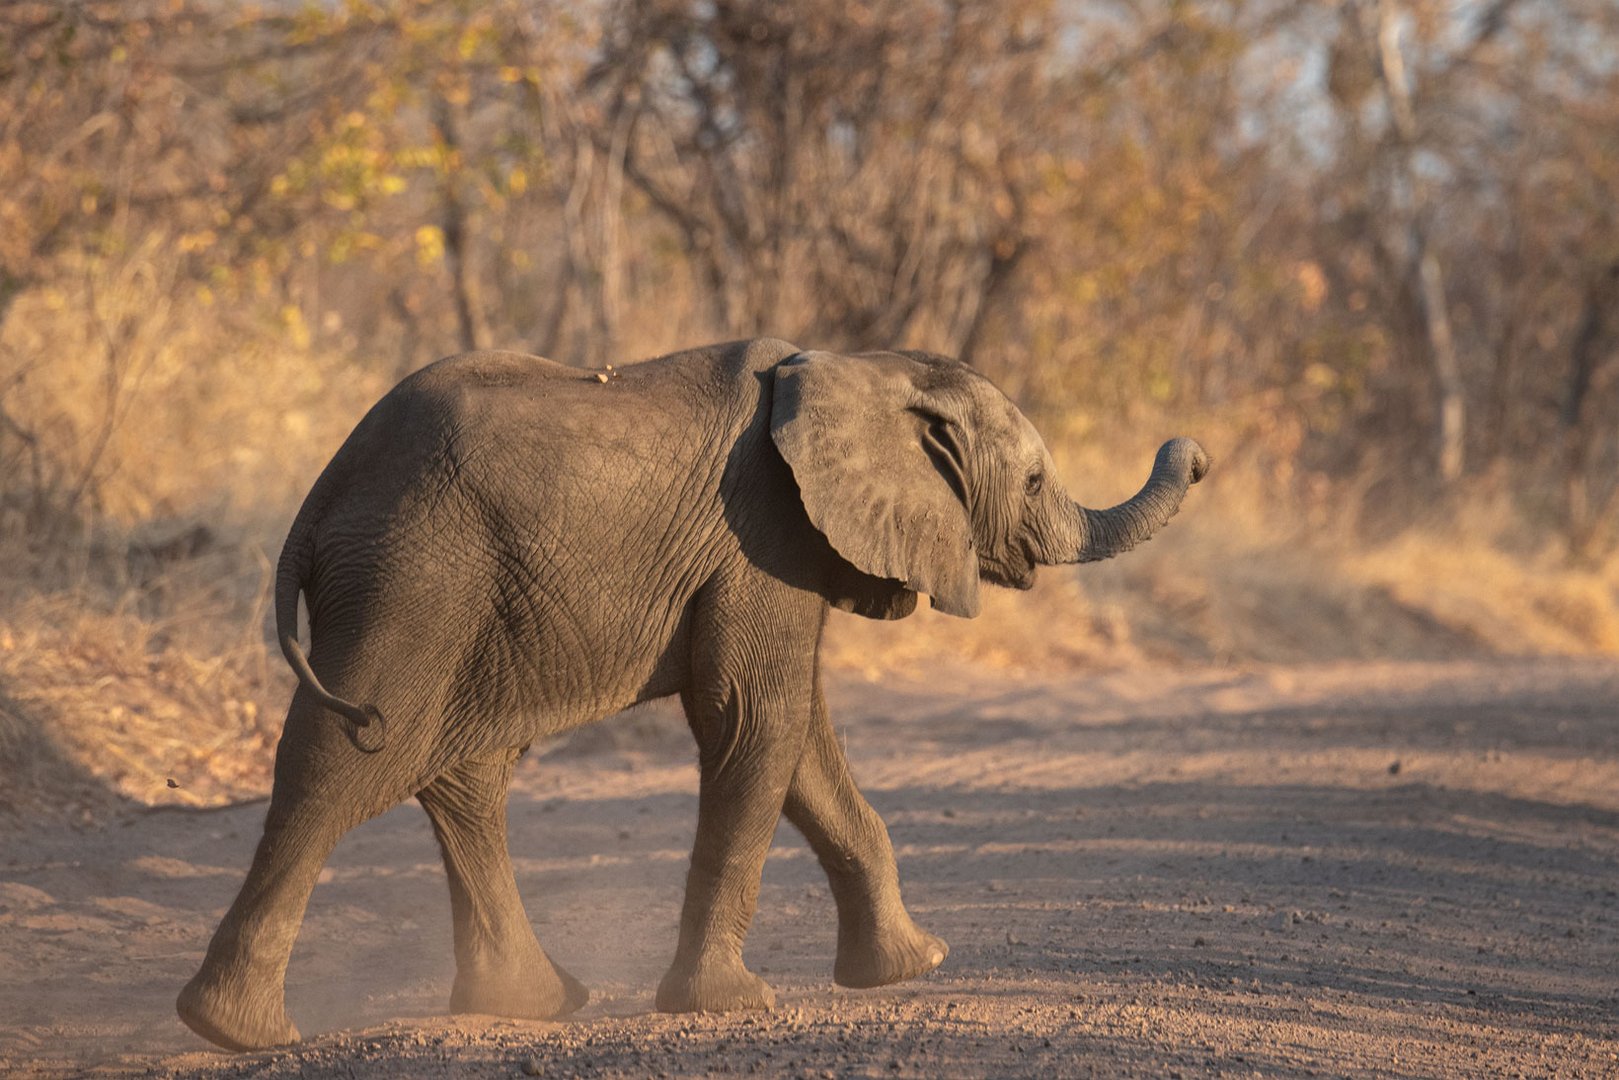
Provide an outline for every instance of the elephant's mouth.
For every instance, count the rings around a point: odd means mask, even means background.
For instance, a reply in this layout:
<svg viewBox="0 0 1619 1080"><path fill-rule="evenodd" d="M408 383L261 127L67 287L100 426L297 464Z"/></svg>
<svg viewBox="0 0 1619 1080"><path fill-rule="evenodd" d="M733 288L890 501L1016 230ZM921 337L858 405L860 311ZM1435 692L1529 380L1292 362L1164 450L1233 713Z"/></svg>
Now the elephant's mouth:
<svg viewBox="0 0 1619 1080"><path fill-rule="evenodd" d="M997 586L1026 591L1033 586L1037 564L1026 543L1020 541L1004 556L990 556L983 553L979 554L979 572L982 579Z"/></svg>

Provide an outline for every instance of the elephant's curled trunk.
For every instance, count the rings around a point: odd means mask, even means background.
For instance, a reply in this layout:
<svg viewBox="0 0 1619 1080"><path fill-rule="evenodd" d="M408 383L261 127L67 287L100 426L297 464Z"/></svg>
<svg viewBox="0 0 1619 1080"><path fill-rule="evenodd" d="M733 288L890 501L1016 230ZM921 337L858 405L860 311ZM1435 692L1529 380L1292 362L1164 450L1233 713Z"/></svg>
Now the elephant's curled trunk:
<svg viewBox="0 0 1619 1080"><path fill-rule="evenodd" d="M1070 562L1100 561L1124 553L1152 537L1177 512L1189 486L1198 482L1207 474L1211 461L1209 455L1194 439L1179 437L1166 442L1158 451L1150 477L1138 493L1128 500L1108 509L1093 510L1074 503L1074 527L1079 539Z"/></svg>
<svg viewBox="0 0 1619 1080"><path fill-rule="evenodd" d="M312 669L297 637L297 612L299 595L307 582L313 543L304 513L299 513L278 561L275 594L276 631L283 655L301 683L321 705L349 721L348 733L355 746L363 752L373 753L382 749L385 743L385 721L380 711L372 704L356 704L332 694L325 688Z"/></svg>

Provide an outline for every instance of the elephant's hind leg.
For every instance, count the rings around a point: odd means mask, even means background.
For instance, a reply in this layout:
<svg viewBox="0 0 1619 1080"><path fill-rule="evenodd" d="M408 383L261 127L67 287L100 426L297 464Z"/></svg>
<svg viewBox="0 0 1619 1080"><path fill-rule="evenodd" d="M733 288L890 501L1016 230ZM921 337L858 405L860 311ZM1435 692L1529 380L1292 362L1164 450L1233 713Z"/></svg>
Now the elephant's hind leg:
<svg viewBox="0 0 1619 1080"><path fill-rule="evenodd" d="M212 938L201 969L182 990L176 1003L179 1016L196 1034L230 1050L253 1050L299 1041L299 1033L286 1014L284 999L285 970L307 901L322 866L345 829L324 816L309 812L307 804L289 809L273 800L246 882Z"/></svg>
<svg viewBox="0 0 1619 1080"><path fill-rule="evenodd" d="M903 904L891 843L884 823L856 787L834 733L818 684L809 733L783 808L788 819L806 837L827 874L838 912L839 938L833 978L841 985L857 988L876 987L913 978L936 968L949 952L944 941L916 926Z"/></svg>
<svg viewBox="0 0 1619 1080"><path fill-rule="evenodd" d="M417 795L430 818L444 858L450 888L457 970L451 997L451 1012L488 1014L529 1019L550 1019L575 1011L588 1000L587 988L552 962L537 941L520 900L507 847L506 814L507 791L517 752L485 760L464 762L443 773Z"/></svg>
<svg viewBox="0 0 1619 1080"><path fill-rule="evenodd" d="M297 1041L300 1035L284 1011L284 975L304 911L323 864L346 831L407 798L413 785L405 778L407 763L397 747L383 752L394 758L381 764L349 746L336 721L298 691L277 753L275 783L263 833L245 882L211 940L203 964L176 1000L179 1016L193 1031L218 1045L235 1050L251 1050Z"/></svg>

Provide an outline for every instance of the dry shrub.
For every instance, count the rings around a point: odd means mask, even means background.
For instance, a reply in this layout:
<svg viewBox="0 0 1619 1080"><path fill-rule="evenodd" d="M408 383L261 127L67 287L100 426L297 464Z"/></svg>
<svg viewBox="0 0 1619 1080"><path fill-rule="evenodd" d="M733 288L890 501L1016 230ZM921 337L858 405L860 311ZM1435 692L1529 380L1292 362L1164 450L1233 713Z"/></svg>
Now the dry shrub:
<svg viewBox="0 0 1619 1080"><path fill-rule="evenodd" d="M389 378L341 354L312 350L281 330L270 310L222 311L206 292L187 290L182 298L162 271L164 246L155 243L111 267L107 260L87 264L74 282L20 299L0 338L0 381L8 385L3 404L12 428L2 449L15 465L3 479L4 532L38 536L60 523L37 515L41 507L72 518L81 526L123 526L191 519L273 522L294 502L370 403L385 391Z"/></svg>
<svg viewBox="0 0 1619 1080"><path fill-rule="evenodd" d="M122 800L140 805L209 805L264 794L272 748L291 683L280 663L267 660L266 609L271 563L290 516L317 473L388 380L338 354L315 351L264 325L275 314L213 305L204 293L176 289L162 269L164 247L141 246L123 259L86 262L75 277L19 300L0 337L0 373L6 422L0 429L0 765L20 781L5 798L13 810L56 812L74 818L99 814Z"/></svg>
<svg viewBox="0 0 1619 1080"><path fill-rule="evenodd" d="M240 601L252 560L241 550L224 550L180 564L158 579L116 597L91 585L50 593L30 592L23 582L4 582L4 616L0 618L0 683L10 695L0 702L0 752L26 771L10 809L60 814L76 819L96 817L122 803L143 806L212 806L264 794L272 750L291 680L279 666L267 663L261 603L244 610ZM267 577L261 570L252 591L260 595Z"/></svg>
<svg viewBox="0 0 1619 1080"><path fill-rule="evenodd" d="M72 784L64 782L70 772L54 745L49 740L46 727L32 710L0 690L0 774L7 778L6 784L0 787L0 820L30 811L43 802L45 791L54 792L51 801L60 806L71 797ZM0 648L9 652L14 646L14 638L0 634Z"/></svg>
<svg viewBox="0 0 1619 1080"><path fill-rule="evenodd" d="M1342 558L1342 574L1366 588L1381 588L1402 605L1428 613L1435 620L1475 637L1486 651L1508 655L1619 654L1619 560L1611 559L1594 567L1572 565L1554 546L1524 555L1475 538L1446 532L1408 532L1385 544Z"/></svg>

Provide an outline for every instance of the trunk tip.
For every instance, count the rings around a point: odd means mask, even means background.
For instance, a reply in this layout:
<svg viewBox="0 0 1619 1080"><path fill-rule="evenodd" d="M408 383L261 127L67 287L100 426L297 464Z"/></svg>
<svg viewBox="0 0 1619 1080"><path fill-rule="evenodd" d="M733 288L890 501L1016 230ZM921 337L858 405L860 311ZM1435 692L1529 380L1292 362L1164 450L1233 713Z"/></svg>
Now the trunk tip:
<svg viewBox="0 0 1619 1080"><path fill-rule="evenodd" d="M1159 465L1170 465L1188 477L1188 484L1196 484L1206 476L1212 464L1212 458L1196 440L1186 437L1177 437L1165 443L1158 452Z"/></svg>

